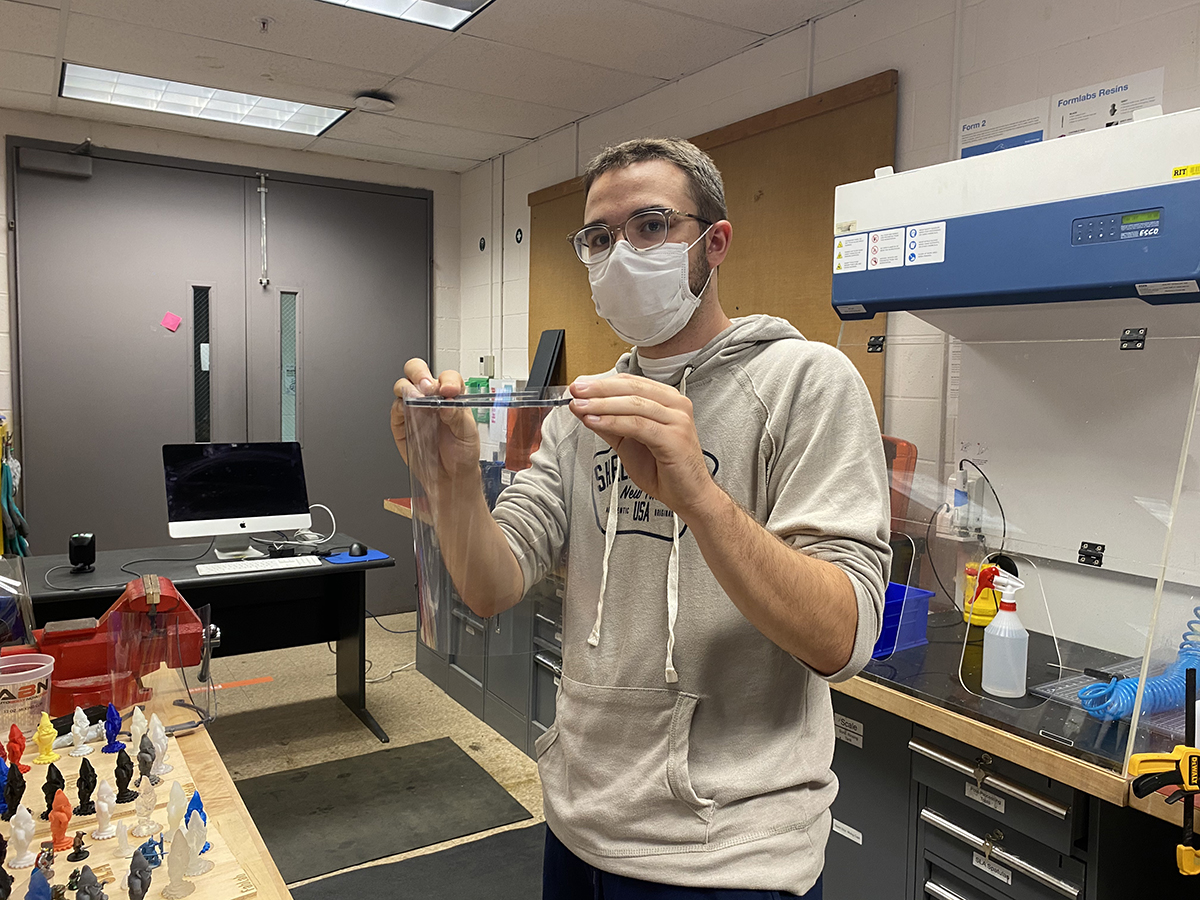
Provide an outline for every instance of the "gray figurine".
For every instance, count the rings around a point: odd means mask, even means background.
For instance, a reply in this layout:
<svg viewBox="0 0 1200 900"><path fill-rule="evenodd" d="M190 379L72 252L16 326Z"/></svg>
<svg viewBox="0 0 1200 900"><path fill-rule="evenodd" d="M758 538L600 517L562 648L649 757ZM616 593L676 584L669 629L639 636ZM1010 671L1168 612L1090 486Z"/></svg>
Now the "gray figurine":
<svg viewBox="0 0 1200 900"><path fill-rule="evenodd" d="M144 900L149 891L152 878L152 869L140 849L135 851L131 859L130 870L127 881L129 900Z"/></svg>
<svg viewBox="0 0 1200 900"><path fill-rule="evenodd" d="M81 872L76 896L77 900L108 900L107 896L102 889L102 886L90 866L85 865Z"/></svg>
<svg viewBox="0 0 1200 900"><path fill-rule="evenodd" d="M138 782L140 785L141 777L150 777L152 767L155 761L156 756L154 748L148 734L143 734L140 743L137 754L137 762L139 770L139 777ZM151 778L152 783L157 784L159 779Z"/></svg>

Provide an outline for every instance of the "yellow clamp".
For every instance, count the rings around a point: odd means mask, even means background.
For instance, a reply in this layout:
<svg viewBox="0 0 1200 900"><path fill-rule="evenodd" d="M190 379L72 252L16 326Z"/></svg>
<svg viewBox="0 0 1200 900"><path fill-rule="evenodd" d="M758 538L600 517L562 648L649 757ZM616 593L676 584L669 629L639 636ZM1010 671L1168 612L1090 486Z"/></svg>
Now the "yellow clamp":
<svg viewBox="0 0 1200 900"><path fill-rule="evenodd" d="M1130 758L1129 775L1136 777L1154 775L1170 775L1175 776L1170 778L1153 779L1162 786L1175 786L1187 793L1200 792L1200 749L1181 745L1177 745L1170 754L1154 753L1135 754Z"/></svg>
<svg viewBox="0 0 1200 900"><path fill-rule="evenodd" d="M1200 875L1200 850L1195 849L1183 844L1177 845L1177 865L1181 874L1186 875Z"/></svg>

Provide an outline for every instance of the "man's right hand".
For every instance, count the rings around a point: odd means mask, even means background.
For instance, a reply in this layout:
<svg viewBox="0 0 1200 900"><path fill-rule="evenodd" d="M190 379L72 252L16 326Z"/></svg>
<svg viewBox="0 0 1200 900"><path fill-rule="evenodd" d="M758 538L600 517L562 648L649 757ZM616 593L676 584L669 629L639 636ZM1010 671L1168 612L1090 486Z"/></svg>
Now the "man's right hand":
<svg viewBox="0 0 1200 900"><path fill-rule="evenodd" d="M439 493L438 488L465 477L478 481L480 477L478 429L469 409L458 407L418 407L406 410L403 399L424 396L456 397L465 392L464 380L456 370L445 370L435 381L426 362L419 359L410 359L405 366L405 377L396 382L393 389L395 397L391 412L391 429L399 452L428 493Z"/></svg>

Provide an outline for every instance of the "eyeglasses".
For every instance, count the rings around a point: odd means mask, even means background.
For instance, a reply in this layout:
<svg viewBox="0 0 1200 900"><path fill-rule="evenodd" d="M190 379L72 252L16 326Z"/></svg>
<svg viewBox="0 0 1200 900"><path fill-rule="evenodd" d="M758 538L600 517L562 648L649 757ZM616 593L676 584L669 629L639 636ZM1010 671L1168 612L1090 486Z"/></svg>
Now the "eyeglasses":
<svg viewBox="0 0 1200 900"><path fill-rule="evenodd" d="M571 242L580 260L589 265L603 261L609 254L617 239L617 231L621 232L634 250L647 251L663 245L667 240L672 218L682 218L693 219L710 227L713 223L696 215L669 208L660 208L640 211L634 214L619 229L613 229L603 224L589 225L568 236L567 240Z"/></svg>

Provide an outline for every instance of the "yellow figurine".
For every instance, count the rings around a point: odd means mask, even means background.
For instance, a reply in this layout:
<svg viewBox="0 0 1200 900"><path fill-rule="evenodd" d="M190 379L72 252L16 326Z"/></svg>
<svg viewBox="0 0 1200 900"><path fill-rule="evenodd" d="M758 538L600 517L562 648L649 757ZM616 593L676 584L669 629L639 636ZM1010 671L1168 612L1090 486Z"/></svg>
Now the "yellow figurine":
<svg viewBox="0 0 1200 900"><path fill-rule="evenodd" d="M41 716L41 720L34 735L34 741L40 752L32 762L41 765L47 765L57 761L62 757L53 750L53 744L58 736L57 732L48 714L44 711Z"/></svg>

